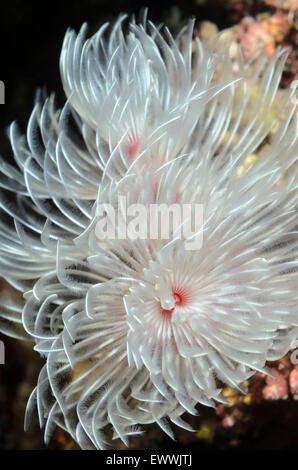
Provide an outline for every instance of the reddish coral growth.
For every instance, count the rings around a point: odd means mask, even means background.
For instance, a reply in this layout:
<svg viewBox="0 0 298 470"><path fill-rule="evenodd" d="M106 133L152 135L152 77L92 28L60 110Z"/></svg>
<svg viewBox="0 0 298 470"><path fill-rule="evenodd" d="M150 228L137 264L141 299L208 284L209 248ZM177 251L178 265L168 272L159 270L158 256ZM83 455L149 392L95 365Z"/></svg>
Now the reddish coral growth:
<svg viewBox="0 0 298 470"><path fill-rule="evenodd" d="M289 50L281 83L281 87L288 87L295 78L298 72L298 58L297 54L298 36L298 0L228 0L225 4L225 9L230 20L235 25L225 30L221 35L221 41L227 42L231 41L230 54L232 58L237 58L237 50L236 43L240 45L244 58L250 60L255 54L265 52L270 59L278 46ZM217 29L216 24L207 21L200 23L196 33L202 39L206 41L212 41L216 35ZM269 7L276 10L269 12Z"/></svg>
<svg viewBox="0 0 298 470"><path fill-rule="evenodd" d="M298 0L264 0L264 3L269 6L271 6L278 9L282 9L288 11L296 11L294 10L298 9Z"/></svg>
<svg viewBox="0 0 298 470"><path fill-rule="evenodd" d="M287 397L288 389L288 384L287 380L282 373L278 372L276 369L272 369L272 373L274 377L266 377L266 385L263 389L263 395L265 399L270 400L275 400Z"/></svg>
<svg viewBox="0 0 298 470"><path fill-rule="evenodd" d="M235 424L235 420L233 416L231 415L227 415L222 419L221 423L223 427L231 427Z"/></svg>
<svg viewBox="0 0 298 470"><path fill-rule="evenodd" d="M293 395L298 395L298 366L297 364L291 372L289 378L289 382L290 390Z"/></svg>
<svg viewBox="0 0 298 470"><path fill-rule="evenodd" d="M291 26L287 15L281 12L278 12L273 15L266 14L258 15L256 20L250 17L246 17L234 28L233 33L236 40L240 43L244 57L248 60L255 55L258 51L264 50L269 57L272 57L275 50L276 44L281 43L290 29Z"/></svg>
<svg viewBox="0 0 298 470"><path fill-rule="evenodd" d="M279 400L288 398L293 400L297 398L298 390L298 365L293 365L290 360L290 354L282 359L269 365L272 376L266 375L260 372L256 372L252 378L243 384L243 386L247 393L243 394L229 387L225 387L222 392L223 396L227 400L227 404L218 403L215 409L215 415L220 419L218 426L225 428L231 428L244 423L250 420L250 411L252 405L264 405L266 401Z"/></svg>

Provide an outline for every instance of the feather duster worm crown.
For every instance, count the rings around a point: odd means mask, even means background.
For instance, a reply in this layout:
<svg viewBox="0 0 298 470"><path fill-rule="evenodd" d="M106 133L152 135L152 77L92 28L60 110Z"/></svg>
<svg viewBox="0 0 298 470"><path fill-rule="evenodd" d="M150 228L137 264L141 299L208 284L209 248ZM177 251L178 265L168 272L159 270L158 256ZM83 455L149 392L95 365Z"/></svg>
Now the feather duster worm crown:
<svg viewBox="0 0 298 470"><path fill-rule="evenodd" d="M53 96L44 101L37 99L25 138L12 123L9 133L17 167L1 162L0 268L2 276L24 295L23 308L1 297L0 326L9 335L29 337L35 341L35 348L46 360L27 407L26 427L36 404L41 426L45 426L46 443L57 425L65 429L82 448L101 449L110 441L109 429L127 444L129 435L141 433L140 425L155 422L172 437L171 423L191 429L181 417L186 411L195 415L197 404L214 406L214 401L223 401L221 383L240 389L241 383L258 371L267 372L266 361L283 357L298 338L297 291L297 118L288 91L276 99L286 54L278 50L270 61L261 55L249 63L243 61L240 53L234 62L218 40L212 48L193 38L193 21L174 39L167 29L161 30L145 19L141 25L131 20L127 36L122 33L122 15L111 29L106 23L91 39L85 39L86 25L77 36L72 30L67 32L61 54L61 73L67 101L62 109L56 109ZM204 222L194 237L203 235L203 245L195 251L185 250L185 239L172 230L168 239L101 239L97 236L98 208L104 203L117 210L120 195L130 204L142 204L146 209L152 204L204 206Z"/></svg>

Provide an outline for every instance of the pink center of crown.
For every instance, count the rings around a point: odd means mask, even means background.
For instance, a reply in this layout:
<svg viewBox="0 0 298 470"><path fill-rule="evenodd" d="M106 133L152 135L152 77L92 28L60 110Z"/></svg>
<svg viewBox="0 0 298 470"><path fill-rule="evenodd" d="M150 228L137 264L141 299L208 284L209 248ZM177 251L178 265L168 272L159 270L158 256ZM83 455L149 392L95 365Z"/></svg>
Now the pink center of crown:
<svg viewBox="0 0 298 470"><path fill-rule="evenodd" d="M175 302L175 307L169 310L163 309L161 306L161 313L163 317L170 319L174 310L176 307L177 306L181 306L184 304L184 300L181 294L182 293L180 293L173 291L173 294Z"/></svg>

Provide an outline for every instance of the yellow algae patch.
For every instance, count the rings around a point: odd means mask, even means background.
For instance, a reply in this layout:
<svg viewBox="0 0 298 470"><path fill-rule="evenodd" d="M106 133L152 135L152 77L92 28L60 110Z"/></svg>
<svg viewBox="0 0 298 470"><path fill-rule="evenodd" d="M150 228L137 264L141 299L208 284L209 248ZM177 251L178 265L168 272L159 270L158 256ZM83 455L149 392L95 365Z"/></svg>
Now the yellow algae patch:
<svg viewBox="0 0 298 470"><path fill-rule="evenodd" d="M242 164L237 167L236 173L238 178L242 177L243 175L247 170L249 168L257 162L259 158L257 154L253 153L247 156Z"/></svg>

